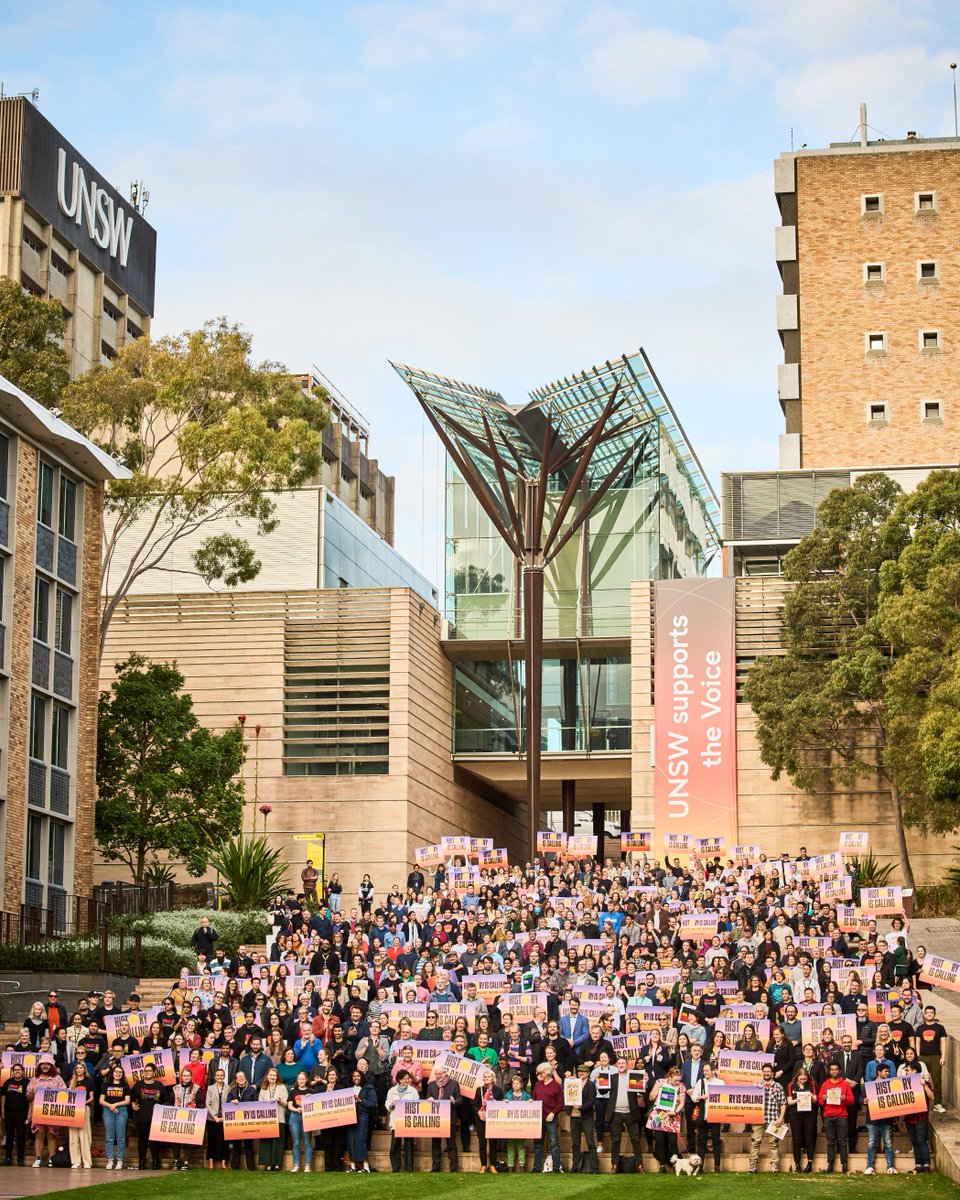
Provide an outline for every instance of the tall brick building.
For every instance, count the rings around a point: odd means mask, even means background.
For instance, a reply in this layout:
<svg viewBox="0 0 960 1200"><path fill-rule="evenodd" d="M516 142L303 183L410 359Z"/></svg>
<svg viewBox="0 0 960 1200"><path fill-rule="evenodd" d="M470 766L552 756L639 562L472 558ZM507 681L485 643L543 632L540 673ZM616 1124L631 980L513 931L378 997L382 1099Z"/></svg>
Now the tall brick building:
<svg viewBox="0 0 960 1200"><path fill-rule="evenodd" d="M785 349L778 390L787 428L781 446L780 469L957 465L960 459L960 142L956 139L919 139L910 133L904 141L859 142L781 154L775 163L774 184L782 222L776 233L776 255L784 290L777 302L777 326Z"/></svg>

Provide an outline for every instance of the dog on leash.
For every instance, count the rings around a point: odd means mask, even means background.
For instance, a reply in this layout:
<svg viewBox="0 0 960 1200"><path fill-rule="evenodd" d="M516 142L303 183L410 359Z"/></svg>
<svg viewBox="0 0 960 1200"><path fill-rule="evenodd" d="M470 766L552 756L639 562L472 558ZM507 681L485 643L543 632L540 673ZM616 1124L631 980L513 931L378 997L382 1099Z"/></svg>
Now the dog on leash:
<svg viewBox="0 0 960 1200"><path fill-rule="evenodd" d="M693 1154L686 1158L682 1158L675 1155L670 1160L674 1166L675 1174L678 1176L682 1175L693 1176L700 1174L702 1167L702 1160L699 1155Z"/></svg>

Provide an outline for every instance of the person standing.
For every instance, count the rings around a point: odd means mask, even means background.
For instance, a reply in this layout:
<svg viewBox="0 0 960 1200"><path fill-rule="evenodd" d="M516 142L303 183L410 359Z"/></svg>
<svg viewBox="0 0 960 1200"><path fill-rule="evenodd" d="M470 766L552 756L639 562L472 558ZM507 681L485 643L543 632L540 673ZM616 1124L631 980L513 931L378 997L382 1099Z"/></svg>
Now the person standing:
<svg viewBox="0 0 960 1200"><path fill-rule="evenodd" d="M749 1161L749 1173L757 1173L760 1154L765 1136L770 1140L773 1157L771 1171L775 1173L779 1171L779 1158L781 1142L776 1132L783 1126L786 1109L786 1096L784 1090L773 1078L773 1066L765 1063L762 1069L763 1104L764 1108L763 1121L751 1127L751 1135Z"/></svg>
<svg viewBox="0 0 960 1200"><path fill-rule="evenodd" d="M286 1113L288 1098L288 1090L280 1080L276 1066L270 1066L265 1073L259 1092L259 1100L263 1102L273 1102L277 1104L279 1133L277 1137L259 1139L259 1163L269 1172L280 1171L286 1138Z"/></svg>
<svg viewBox="0 0 960 1200"><path fill-rule="evenodd" d="M227 1096L227 1102L233 1104L256 1102L257 1096L257 1090L248 1080L243 1070L238 1068L234 1079L234 1083ZM253 1138L233 1139L229 1144L231 1149L230 1162L231 1169L240 1170L241 1153L243 1153L245 1168L250 1171L255 1170L253 1146Z"/></svg>
<svg viewBox="0 0 960 1200"><path fill-rule="evenodd" d="M402 1067L397 1073L395 1085L389 1089L386 1099L386 1109L389 1114L391 1137L389 1154L392 1172L397 1173L401 1171L401 1150L403 1164L402 1169L409 1173L414 1171L414 1138L397 1138L394 1131L396 1122L395 1109L398 1102L405 1101L414 1101L419 1099L419 1091L412 1085L410 1072Z"/></svg>
<svg viewBox="0 0 960 1200"><path fill-rule="evenodd" d="M540 1138L534 1142L534 1158L533 1171L538 1172L543 1170L543 1147L544 1133L547 1137L553 1172L562 1172L559 1148L559 1116L563 1109L563 1094L562 1085L554 1067L545 1061L539 1064L536 1070L536 1078L532 1089L531 1098L542 1103L543 1126Z"/></svg>
<svg viewBox="0 0 960 1200"><path fill-rule="evenodd" d="M916 1173L929 1173L931 1169L930 1163L929 1120L928 1112L909 1114L903 1119L912 1146L915 1162ZM935 1096L931 1083L923 1082L923 1090L928 1106ZM909 1075L921 1073L921 1064L916 1061L907 1064L905 1074Z"/></svg>
<svg viewBox="0 0 960 1200"><path fill-rule="evenodd" d="M946 1111L942 1103L942 1074L945 1058L947 1033L945 1028L937 1019L936 1006L926 1005L923 1010L923 1021L916 1030L917 1047L922 1063L926 1066L929 1073L933 1090L933 1112L942 1113Z"/></svg>
<svg viewBox="0 0 960 1200"><path fill-rule="evenodd" d="M821 1085L818 1096L818 1101L822 1114L827 1147L827 1165L822 1173L832 1173L835 1159L839 1152L842 1173L846 1173L848 1166L848 1125L847 1112L854 1102L852 1091L848 1082L841 1077L839 1064L832 1060L828 1066L828 1076Z"/></svg>
<svg viewBox="0 0 960 1200"><path fill-rule="evenodd" d="M145 1169L148 1146L151 1153L152 1170L160 1170L160 1143L149 1141L149 1134L154 1109L157 1105L166 1103L167 1089L157 1078L155 1067L149 1063L144 1066L143 1077L134 1083L131 1092L131 1108L136 1126L138 1139L138 1165L141 1170Z"/></svg>
<svg viewBox="0 0 960 1200"><path fill-rule="evenodd" d="M487 1105L492 1101L500 1101L503 1097L502 1090L495 1085L493 1068L485 1070L482 1084L477 1088L472 1104L478 1136L481 1173L497 1173L493 1142L488 1143L486 1133Z"/></svg>
<svg viewBox="0 0 960 1200"><path fill-rule="evenodd" d="M207 1125L207 1159L208 1169L214 1169L217 1165L222 1169L227 1169L226 1156L223 1128L223 1106L226 1101L228 1091L225 1070L221 1067L214 1069L213 1078L206 1092Z"/></svg>
<svg viewBox="0 0 960 1200"><path fill-rule="evenodd" d="M817 1116L818 1112L817 1089L805 1067L801 1066L787 1086L787 1116L791 1133L792 1149L796 1172L811 1173L817 1143ZM801 1157L806 1155L806 1165L801 1168Z"/></svg>
<svg viewBox="0 0 960 1200"><path fill-rule="evenodd" d="M610 1072L609 1089L606 1110L611 1142L611 1173L618 1173L621 1154L622 1133L627 1132L633 1152L636 1172L643 1173L642 1153L640 1139L640 1130L643 1111L642 1094L630 1089L627 1059L622 1056L618 1056L615 1071Z"/></svg>
<svg viewBox="0 0 960 1200"><path fill-rule="evenodd" d="M304 897L307 904L318 906L317 886L319 878L319 872L315 867L312 859L307 859L305 867L301 872L301 879Z"/></svg>
<svg viewBox="0 0 960 1200"><path fill-rule="evenodd" d="M126 1081L122 1065L112 1065L105 1077L101 1092L101 1108L104 1126L104 1152L107 1170L122 1170L126 1144L126 1130L129 1117L130 1089Z"/></svg>
<svg viewBox="0 0 960 1200"><path fill-rule="evenodd" d="M373 883L369 874L365 874L358 888L358 899L360 906L362 915L366 917L370 915L375 892L375 888Z"/></svg>
<svg viewBox="0 0 960 1200"><path fill-rule="evenodd" d="M13 1153L16 1149L17 1165L23 1166L25 1161L25 1151L26 1133L30 1111L30 1104L27 1097L28 1079L21 1064L17 1061L11 1069L11 1075L0 1088L0 1098L3 1104L3 1114L5 1141L5 1152L4 1165L12 1165Z"/></svg>
<svg viewBox="0 0 960 1200"><path fill-rule="evenodd" d="M191 944L198 955L203 954L208 963L212 958L215 944L220 936L205 915L200 920L199 925L191 937Z"/></svg>
<svg viewBox="0 0 960 1200"><path fill-rule="evenodd" d="M887 1174L896 1174L891 1134L892 1118L876 1118L868 1114L867 1123L868 1142L867 1146L865 1174L875 1174L874 1165L878 1144L882 1145L887 1167ZM888 1063L882 1062L875 1077L880 1081L887 1080L890 1076Z"/></svg>
<svg viewBox="0 0 960 1200"><path fill-rule="evenodd" d="M451 1135L447 1140L447 1151L450 1173L458 1171L458 1157L457 1140L455 1134L455 1114L462 1095L458 1083L450 1078L448 1072L438 1065L434 1070L432 1079L427 1088L427 1098L438 1100L446 1099L451 1101ZM441 1167L442 1139L434 1137L431 1141L432 1153L431 1172L440 1173Z"/></svg>
<svg viewBox="0 0 960 1200"><path fill-rule="evenodd" d="M312 1094L308 1074L305 1070L299 1070L292 1085L288 1087L287 1120L290 1133L292 1157L291 1172L299 1172L302 1144L304 1160L304 1173L310 1173L312 1168L313 1146L313 1134L304 1132L303 1124L302 1101L303 1097Z"/></svg>
<svg viewBox="0 0 960 1200"><path fill-rule="evenodd" d="M92 1117L95 1092L95 1080L85 1062L76 1062L68 1087L83 1090L85 1094L83 1124L79 1127L71 1127L69 1131L69 1142L71 1165L73 1169L92 1169Z"/></svg>
<svg viewBox="0 0 960 1200"><path fill-rule="evenodd" d="M176 1107L192 1109L197 1107L199 1094L199 1090L189 1066L184 1066L180 1073L179 1082L173 1086L171 1103ZM189 1160L192 1147L188 1144L174 1146L173 1155L172 1170L178 1170L187 1171L189 1164Z"/></svg>
<svg viewBox="0 0 960 1200"><path fill-rule="evenodd" d="M338 872L335 871L327 882L325 890L328 905L332 913L337 913L340 911L342 891L342 886Z"/></svg>
<svg viewBox="0 0 960 1200"><path fill-rule="evenodd" d="M672 1065L664 1077L656 1081L651 1089L647 1125L654 1133L655 1151L659 1165L659 1173L667 1173L669 1163L678 1153L678 1142L682 1116L685 1107L686 1091L681 1081L681 1072L678 1066Z"/></svg>
<svg viewBox="0 0 960 1200"><path fill-rule="evenodd" d="M580 1063L576 1069L581 1089L580 1104L570 1107L569 1125L572 1157L571 1172L592 1174L598 1173L599 1169L595 1131L594 1107L596 1100L596 1087L590 1078L591 1068L589 1063ZM581 1153L581 1136L584 1140L585 1148Z"/></svg>

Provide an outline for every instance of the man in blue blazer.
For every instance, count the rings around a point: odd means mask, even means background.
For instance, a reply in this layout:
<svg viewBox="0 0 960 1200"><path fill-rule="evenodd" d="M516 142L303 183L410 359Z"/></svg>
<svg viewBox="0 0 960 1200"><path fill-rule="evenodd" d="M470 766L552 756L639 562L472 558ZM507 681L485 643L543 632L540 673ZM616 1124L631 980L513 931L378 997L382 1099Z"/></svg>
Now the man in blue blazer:
<svg viewBox="0 0 960 1200"><path fill-rule="evenodd" d="M569 1004L570 1014L561 1016L559 1023L560 1035L569 1042L574 1052L578 1054L583 1044L589 1040L589 1024L586 1017L579 1012L579 1000L574 997L570 999Z"/></svg>

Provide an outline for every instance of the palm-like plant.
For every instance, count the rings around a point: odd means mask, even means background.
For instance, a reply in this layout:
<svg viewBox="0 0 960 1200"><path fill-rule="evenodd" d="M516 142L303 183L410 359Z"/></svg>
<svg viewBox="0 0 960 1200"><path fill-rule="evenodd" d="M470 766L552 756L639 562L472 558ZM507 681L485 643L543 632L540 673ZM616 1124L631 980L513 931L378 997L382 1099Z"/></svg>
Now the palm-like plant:
<svg viewBox="0 0 960 1200"><path fill-rule="evenodd" d="M881 887L886 885L891 878L896 868L896 863L882 863L871 850L861 855L853 857L850 861L850 872L852 879L853 899L858 904L860 899L860 889L866 887Z"/></svg>
<svg viewBox="0 0 960 1200"><path fill-rule="evenodd" d="M225 886L223 895L227 907L236 910L265 908L275 895L286 874L287 866L279 850L272 848L264 835L247 836L242 833L220 845L211 857L211 865L218 871Z"/></svg>

